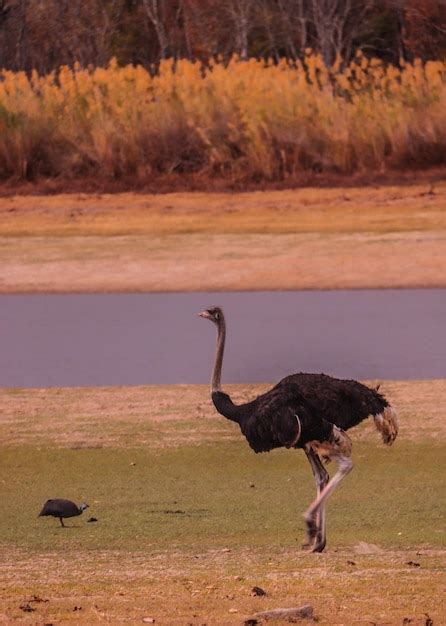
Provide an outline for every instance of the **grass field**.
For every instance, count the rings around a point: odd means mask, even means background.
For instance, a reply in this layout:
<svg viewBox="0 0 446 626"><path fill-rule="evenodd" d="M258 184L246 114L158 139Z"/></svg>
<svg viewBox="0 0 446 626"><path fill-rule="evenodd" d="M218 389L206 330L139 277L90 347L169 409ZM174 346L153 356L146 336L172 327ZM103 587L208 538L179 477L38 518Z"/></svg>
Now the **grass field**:
<svg viewBox="0 0 446 626"><path fill-rule="evenodd" d="M436 182L432 187L425 181L414 185L357 188L305 189L228 194L200 193L90 195L20 196L0 198L0 292L7 292L243 290L321 288L438 287L446 284L446 182Z"/></svg>
<svg viewBox="0 0 446 626"><path fill-rule="evenodd" d="M256 611L311 603L320 624L429 624L441 625L445 613L444 590L446 586L444 508L446 433L446 381L384 382L382 389L398 409L401 433L393 448L385 449L371 424L363 424L352 432L355 468L328 505L328 548L322 555L308 555L300 549L304 536L303 510L313 496L314 484L303 453L281 450L263 455L252 454L235 426L214 413L205 386L1 390L0 522L1 552L0 619L43 624L81 620L85 623L139 623L146 616L161 624L240 624ZM57 520L36 517L45 498L60 496L91 504L84 516L67 521L69 528L61 529ZM260 392L265 386L244 385L227 388L239 402ZM258 598L250 593L255 584L268 593ZM90 514L98 518L98 523L87 523Z"/></svg>

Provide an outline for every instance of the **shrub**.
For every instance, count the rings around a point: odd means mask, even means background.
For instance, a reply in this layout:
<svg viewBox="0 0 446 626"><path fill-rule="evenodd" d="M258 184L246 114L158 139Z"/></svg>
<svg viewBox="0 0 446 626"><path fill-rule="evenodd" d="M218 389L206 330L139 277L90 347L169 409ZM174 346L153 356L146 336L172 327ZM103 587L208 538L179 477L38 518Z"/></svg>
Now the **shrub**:
<svg viewBox="0 0 446 626"><path fill-rule="evenodd" d="M144 178L174 172L190 172L233 180L280 180L313 169L345 173L425 166L444 163L446 153L446 62L405 64L401 69L359 56L342 72L340 59L329 71L319 56L308 54L303 63L293 66L282 60L278 65L252 59L245 63L234 57L229 64L215 62L204 70L198 63L163 61L155 76L139 66L120 67L113 60L108 68L61 68L59 72L44 76L3 71L0 76L0 178L77 177L93 174L105 178L119 178L129 174Z"/></svg>

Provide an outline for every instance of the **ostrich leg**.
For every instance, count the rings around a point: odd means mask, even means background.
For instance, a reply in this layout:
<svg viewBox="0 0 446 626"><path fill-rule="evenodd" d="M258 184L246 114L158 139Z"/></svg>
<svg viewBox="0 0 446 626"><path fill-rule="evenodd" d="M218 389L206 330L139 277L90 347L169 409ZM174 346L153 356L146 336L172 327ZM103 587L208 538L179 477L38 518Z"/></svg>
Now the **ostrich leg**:
<svg viewBox="0 0 446 626"><path fill-rule="evenodd" d="M323 550L322 543L318 541L323 532L326 501L346 475L350 472L353 466L352 462L350 458L351 452L351 442L347 434L342 430L335 426L333 426L332 434L329 441L323 442L319 444L310 446L317 457L316 451L334 461L338 464L338 470L328 483L321 489L316 498L307 510L304 515L307 524L308 542L312 547L313 552Z"/></svg>
<svg viewBox="0 0 446 626"><path fill-rule="evenodd" d="M353 464L350 458L345 456L332 454L331 457L338 465L339 469L333 477L323 489L307 510L304 515L307 525L309 544L316 533L314 529L315 525L315 520L325 506L326 501L328 498L347 474L351 471ZM317 544L317 539L312 551L314 551Z"/></svg>
<svg viewBox="0 0 446 626"><path fill-rule="evenodd" d="M310 548L312 552L322 552L326 544L325 521L325 505L323 505L316 513L308 524L308 536L309 543L304 546ZM305 452L310 463L316 483L317 499L329 481L329 477L328 473L322 464L318 455L314 450L308 447Z"/></svg>

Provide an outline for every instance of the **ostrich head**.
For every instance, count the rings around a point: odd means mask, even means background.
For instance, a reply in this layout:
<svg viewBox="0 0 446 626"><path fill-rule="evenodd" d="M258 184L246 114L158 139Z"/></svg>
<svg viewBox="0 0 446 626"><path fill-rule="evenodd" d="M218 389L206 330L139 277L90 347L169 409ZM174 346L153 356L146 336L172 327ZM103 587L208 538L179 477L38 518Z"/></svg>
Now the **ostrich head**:
<svg viewBox="0 0 446 626"><path fill-rule="evenodd" d="M89 505L86 503L81 503L79 507L79 510L82 512L88 508L89 508Z"/></svg>
<svg viewBox="0 0 446 626"><path fill-rule="evenodd" d="M224 318L222 309L219 307L213 307L199 313L198 315L203 318L208 319L214 323L218 326Z"/></svg>

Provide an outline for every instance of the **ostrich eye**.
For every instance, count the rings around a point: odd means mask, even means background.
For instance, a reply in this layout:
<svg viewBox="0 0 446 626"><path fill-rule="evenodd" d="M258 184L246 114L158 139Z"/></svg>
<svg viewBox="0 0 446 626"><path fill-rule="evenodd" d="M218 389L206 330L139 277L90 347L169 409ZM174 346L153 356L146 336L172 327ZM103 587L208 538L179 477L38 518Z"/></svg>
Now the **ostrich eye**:
<svg viewBox="0 0 446 626"><path fill-rule="evenodd" d="M216 312L215 315L215 319L217 319L218 321L219 317L219 312Z"/></svg>

